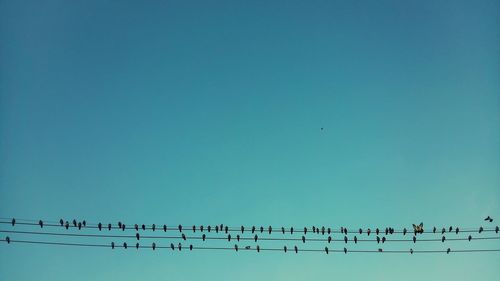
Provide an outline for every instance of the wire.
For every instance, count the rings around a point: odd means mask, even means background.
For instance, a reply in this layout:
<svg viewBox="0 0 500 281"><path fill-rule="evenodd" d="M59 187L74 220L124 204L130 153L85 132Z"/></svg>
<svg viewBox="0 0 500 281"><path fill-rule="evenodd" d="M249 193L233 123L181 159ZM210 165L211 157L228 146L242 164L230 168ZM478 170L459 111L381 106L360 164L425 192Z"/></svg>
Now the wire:
<svg viewBox="0 0 500 281"><path fill-rule="evenodd" d="M0 230L0 233L11 233L20 234L41 235L55 236L78 237L88 237L111 238L132 238L137 239L137 235L120 235L98 234L84 234L64 233L46 232L28 231ZM185 239L181 236L162 236L140 235L138 239ZM302 241L302 238L275 238L257 237L257 241L261 240L264 241ZM413 239L388 239L380 243L397 242L413 242ZM472 237L470 240L493 240L500 239L500 236L496 236L492 237ZM436 239L417 239L416 242L442 242L442 238L438 238ZM328 238L324 239L316 238L309 238L304 241L323 242L329 242ZM205 240L228 240L228 237L205 237ZM186 236L186 240L203 240L203 236ZM468 238L446 238L445 241L465 241L469 240ZM377 242L376 238L372 239L357 239L356 242ZM255 240L255 237L239 237L239 240L248 241ZM333 239L332 237L331 242L345 242L345 239ZM233 240L238 240L238 237L232 237ZM353 243L352 238L349 242Z"/></svg>
<svg viewBox="0 0 500 281"><path fill-rule="evenodd" d="M486 252L500 252L500 249L481 249L449 250L389 250L385 251L375 250L348 250L344 248L344 250L328 249L328 252L336 253L380 253L378 254L387 253L429 253L463 253ZM101 244L70 243L60 242L34 241L28 240L9 240L9 243L41 244L44 245L70 246L112 248L111 245ZM277 251L284 252L283 248L244 248L238 248L239 251ZM192 246L192 250L227 250L238 251L234 248L218 247L202 247L189 245ZM298 249L298 252L326 252L326 249ZM162 249L172 249L168 246L155 246L155 248ZM144 246L138 245L138 249L152 248L152 246ZM125 248L125 246L117 244L113 248ZM293 253L295 249L288 249L288 252ZM135 248L132 244L128 248ZM0 239L0 241L8 241L5 239ZM190 247L186 248L184 245L184 249L189 250ZM175 251L179 247L174 247Z"/></svg>

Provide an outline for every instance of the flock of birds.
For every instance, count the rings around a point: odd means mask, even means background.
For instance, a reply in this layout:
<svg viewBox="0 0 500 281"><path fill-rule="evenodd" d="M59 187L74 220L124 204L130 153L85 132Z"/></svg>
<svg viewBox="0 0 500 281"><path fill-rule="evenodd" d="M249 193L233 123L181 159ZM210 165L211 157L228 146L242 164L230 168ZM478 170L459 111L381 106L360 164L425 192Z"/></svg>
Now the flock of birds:
<svg viewBox="0 0 500 281"><path fill-rule="evenodd" d="M307 241L326 242L326 246L321 250L327 254L331 252L348 252L347 244L370 241L380 245L389 242L399 242L406 241L415 243L419 240L418 236L427 233L439 234L442 238L436 239L422 239L422 242L436 241L447 242L446 233L453 233L457 235L462 232L470 234L465 238L449 238L453 240L500 239L500 237L484 238L471 237L473 232L480 234L485 231L499 233L499 227L486 229L481 226L475 230L467 229L462 230L458 227L444 227L440 229L434 227L429 231L425 231L423 223L413 224L411 229L404 228L399 230L389 227L382 229L376 228L372 230L371 228L350 230L346 227L340 227L340 229L333 229L325 226L319 227L314 226L297 229L293 227L287 228L283 227L277 228L260 226L244 227L231 227L222 224L213 226L195 225L189 227L181 225L176 226L135 224L128 226L121 221L115 224L107 223L88 224L85 220L79 221L75 219L71 221L60 219L58 223L52 222L25 220L19 222L14 218L9 221L0 221L0 225L10 223L12 227L17 225L32 226L38 226L42 229L49 227L56 227L60 229L87 229L100 232L115 230L135 230L135 235L130 235L82 234L71 234L44 232L31 232L7 230L0 229L4 233L25 235L32 234L44 234L50 236L71 236L99 238L124 238L128 240L122 243L111 242L107 245L112 249L119 248L127 249L131 248L150 248L154 250L158 248L168 248L181 251L183 247L183 243L171 243L161 247L154 242L145 246L140 244L143 239L164 238L175 240L179 239L183 241L192 240L202 240L235 241L239 243L246 241L251 241L255 243L262 241L276 244L277 241L297 241L303 244ZM263 248L259 245L246 245L241 247L237 244L231 247L197 247L190 243L186 249L232 249L237 252L241 250L254 250L258 252L262 250L280 250L286 252L290 251L298 253L300 248L296 245L290 246ZM141 235L145 230L151 231L178 232L180 236L157 236ZM332 242L344 242L346 247L335 250L329 247ZM395 239L387 238L394 234L401 234L403 237L411 233L411 239ZM307 233L326 235L325 238L306 238ZM23 240L14 240L7 236L3 240L9 244L13 242L27 242ZM301 238L279 237L275 235L295 234ZM378 247L372 252L384 252L383 248ZM494 220L489 216L483 220L490 223ZM318 250L309 250L301 247L300 251L320 251ZM408 252L412 254L416 251L411 247ZM48 244L65 244L63 243L40 242ZM448 248L444 251L449 254L452 250ZM186 232L192 232L192 235L186 235ZM264 233L270 236L262 237ZM134 238L135 243L129 240ZM368 237L373 233L372 239ZM66 243L71 246L76 244ZM362 238L363 233L367 236Z"/></svg>

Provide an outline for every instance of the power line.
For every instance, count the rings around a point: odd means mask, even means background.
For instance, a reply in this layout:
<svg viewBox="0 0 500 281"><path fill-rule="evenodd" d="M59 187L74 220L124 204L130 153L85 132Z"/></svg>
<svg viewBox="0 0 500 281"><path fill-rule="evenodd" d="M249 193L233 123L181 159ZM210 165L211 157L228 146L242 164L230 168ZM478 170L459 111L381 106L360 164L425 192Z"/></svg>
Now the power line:
<svg viewBox="0 0 500 281"><path fill-rule="evenodd" d="M326 248L324 249L297 249L297 252L320 252L327 253L325 252L340 253L376 253L380 254L387 253L413 254L426 253L464 253L487 252L500 252L500 249L470 249L452 250L448 248L447 250L388 250L384 251L376 250L363 250L333 249ZM288 252L292 253L296 251L292 248L285 250L285 248L263 248L257 247L253 248L225 247L203 247L190 245L189 247L181 246L174 246L172 250L176 251L183 248L186 250L214 250L239 251L271 251ZM59 246L93 247L108 248L113 247L109 244L97 244L77 243L55 242L42 241L22 240L9 240L9 243L16 243L35 244ZM172 249L172 246L145 246L139 245L135 247L131 245L126 248L151 249L154 247L156 249ZM125 248L125 245L116 244L113 248ZM0 239L0 241L6 242L6 239Z"/></svg>

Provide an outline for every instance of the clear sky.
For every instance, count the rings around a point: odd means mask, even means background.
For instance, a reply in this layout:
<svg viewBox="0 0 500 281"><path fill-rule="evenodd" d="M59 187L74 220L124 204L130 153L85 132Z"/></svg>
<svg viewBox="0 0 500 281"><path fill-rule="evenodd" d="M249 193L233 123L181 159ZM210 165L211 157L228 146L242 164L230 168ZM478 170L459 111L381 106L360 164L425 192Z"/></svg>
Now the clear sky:
<svg viewBox="0 0 500 281"><path fill-rule="evenodd" d="M79 1L1 1L0 6L0 217L41 218L52 220L79 218L89 221L183 224L276 225L381 226L408 227L421 220L427 225L479 226L486 215L500 217L500 1ZM97 249L3 244L0 248L0 280L216 280L314 280L338 278L345 280L498 280L500 253L437 255L346 255L209 252L180 253L144 251L138 253Z"/></svg>

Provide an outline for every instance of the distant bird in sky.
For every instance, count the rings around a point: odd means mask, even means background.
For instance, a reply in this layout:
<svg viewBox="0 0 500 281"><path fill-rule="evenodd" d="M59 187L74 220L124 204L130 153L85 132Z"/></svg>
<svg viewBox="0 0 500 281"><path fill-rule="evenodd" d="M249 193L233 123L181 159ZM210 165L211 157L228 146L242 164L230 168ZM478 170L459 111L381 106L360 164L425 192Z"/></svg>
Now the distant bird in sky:
<svg viewBox="0 0 500 281"><path fill-rule="evenodd" d="M490 216L486 216L488 217L484 219L486 221L493 222L493 220Z"/></svg>

